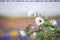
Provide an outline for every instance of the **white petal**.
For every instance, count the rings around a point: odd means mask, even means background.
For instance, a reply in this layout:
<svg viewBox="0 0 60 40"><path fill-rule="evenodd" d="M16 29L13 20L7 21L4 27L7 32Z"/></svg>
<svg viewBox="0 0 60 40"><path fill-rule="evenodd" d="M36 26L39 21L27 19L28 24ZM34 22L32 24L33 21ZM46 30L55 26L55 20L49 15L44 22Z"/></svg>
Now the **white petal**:
<svg viewBox="0 0 60 40"><path fill-rule="evenodd" d="M26 33L24 31L20 31L21 36L26 36Z"/></svg>
<svg viewBox="0 0 60 40"><path fill-rule="evenodd" d="M49 28L52 30L54 30L54 28Z"/></svg>
<svg viewBox="0 0 60 40"><path fill-rule="evenodd" d="M32 39L35 40L35 39L37 35L37 33L35 31L31 36Z"/></svg>
<svg viewBox="0 0 60 40"><path fill-rule="evenodd" d="M57 22L54 20L52 20L49 22L53 24L51 25L57 25Z"/></svg>
<svg viewBox="0 0 60 40"><path fill-rule="evenodd" d="M35 32L34 31L33 36L36 36L38 34Z"/></svg>
<svg viewBox="0 0 60 40"><path fill-rule="evenodd" d="M28 12L28 17L32 17L32 16L36 17L36 12L33 10L32 10Z"/></svg>

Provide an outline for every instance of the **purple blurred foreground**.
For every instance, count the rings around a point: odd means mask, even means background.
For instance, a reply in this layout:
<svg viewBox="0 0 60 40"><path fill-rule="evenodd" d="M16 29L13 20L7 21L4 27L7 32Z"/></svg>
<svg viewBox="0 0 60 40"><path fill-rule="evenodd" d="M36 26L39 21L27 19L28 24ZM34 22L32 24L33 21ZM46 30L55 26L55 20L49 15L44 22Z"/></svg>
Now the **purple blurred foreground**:
<svg viewBox="0 0 60 40"><path fill-rule="evenodd" d="M17 40L33 40L29 37L27 36L21 37L23 36L19 35L17 37L11 39ZM0 40L11 40L10 34L9 36L9 34L5 34L1 37L3 38L0 38ZM60 20L56 20L57 22L57 27L60 28ZM32 24L36 26L34 22Z"/></svg>

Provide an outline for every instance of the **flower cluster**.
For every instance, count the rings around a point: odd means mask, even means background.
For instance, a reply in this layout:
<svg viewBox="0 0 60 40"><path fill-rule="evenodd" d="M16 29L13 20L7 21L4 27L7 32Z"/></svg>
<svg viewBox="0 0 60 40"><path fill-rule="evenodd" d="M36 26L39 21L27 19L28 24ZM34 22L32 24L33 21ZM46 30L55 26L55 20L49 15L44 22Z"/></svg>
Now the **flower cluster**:
<svg viewBox="0 0 60 40"><path fill-rule="evenodd" d="M38 29L30 32L30 29L34 29L34 26L31 27L31 25L29 25L22 31L20 31L20 34L23 36L29 36L33 39L36 40L34 39L39 40L54 40L52 38L56 36L56 31L58 28L57 29L57 24L56 20L50 20L44 17L45 18L41 17L39 17L39 16L35 18L35 22L38 28L36 28ZM59 33L58 32L58 34L59 34Z"/></svg>
<svg viewBox="0 0 60 40"><path fill-rule="evenodd" d="M40 26L41 25L44 23L44 19L40 17L36 17L35 19L35 23ZM54 20L50 20L50 23L53 25L57 25L57 22Z"/></svg>

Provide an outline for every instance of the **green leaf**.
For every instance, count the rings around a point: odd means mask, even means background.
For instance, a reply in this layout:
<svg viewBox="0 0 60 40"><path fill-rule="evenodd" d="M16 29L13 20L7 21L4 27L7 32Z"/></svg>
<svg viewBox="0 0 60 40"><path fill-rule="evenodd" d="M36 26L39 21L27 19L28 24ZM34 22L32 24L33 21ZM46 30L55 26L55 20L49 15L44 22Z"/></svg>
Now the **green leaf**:
<svg viewBox="0 0 60 40"><path fill-rule="evenodd" d="M60 28L58 28L56 29L55 30L56 33L60 33Z"/></svg>
<svg viewBox="0 0 60 40"><path fill-rule="evenodd" d="M29 26L28 24L24 30L26 32L26 36L27 34L29 37L29 32L31 24L29 24Z"/></svg>

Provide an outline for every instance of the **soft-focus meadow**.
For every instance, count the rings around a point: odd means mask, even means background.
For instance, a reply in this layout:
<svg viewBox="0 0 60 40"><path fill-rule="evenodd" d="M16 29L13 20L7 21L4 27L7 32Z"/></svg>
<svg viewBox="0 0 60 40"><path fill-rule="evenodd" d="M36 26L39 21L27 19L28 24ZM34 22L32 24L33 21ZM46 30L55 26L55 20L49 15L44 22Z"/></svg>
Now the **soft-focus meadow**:
<svg viewBox="0 0 60 40"><path fill-rule="evenodd" d="M27 40L31 40L31 38L27 39L28 37L25 38L24 37L21 37L19 36L20 38L19 39L17 35L19 35L20 32L20 30L24 29L26 25L28 25L28 24L32 24L32 26L34 26L35 27L35 30L37 28L37 25L35 24L35 18L32 18L32 17L18 17L18 18L14 18L13 17L11 18L11 17L0 17L0 34L1 35L0 38L5 34L6 37L5 39L2 39L2 40L5 40L6 39L6 40L8 40L8 39L10 40L20 40L21 39L21 40L25 40L26 38ZM57 18L54 18L52 17L51 19L55 19L57 22L59 24L57 26L60 27L60 19ZM33 30L34 30L34 29ZM7 37L8 37L8 38ZM6 38L7 38L7 39ZM9 39L10 38L10 39Z"/></svg>

